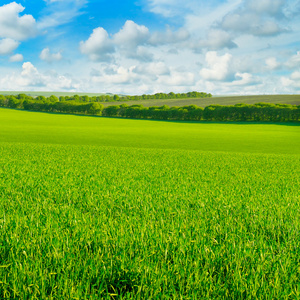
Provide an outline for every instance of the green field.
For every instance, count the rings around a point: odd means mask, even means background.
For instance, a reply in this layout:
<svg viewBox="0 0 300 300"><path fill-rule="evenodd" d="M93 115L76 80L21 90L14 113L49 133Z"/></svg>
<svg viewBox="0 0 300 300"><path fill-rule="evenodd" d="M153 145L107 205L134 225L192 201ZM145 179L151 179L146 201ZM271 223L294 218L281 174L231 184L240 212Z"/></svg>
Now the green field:
<svg viewBox="0 0 300 300"><path fill-rule="evenodd" d="M55 144L86 145L144 148L175 149L213 151L263 153L286 154L300 154L299 124L287 123L269 124L237 123L204 123L177 121L162 121L122 119L80 116L31 112L6 109L1 108L0 113L0 142L38 143Z"/></svg>
<svg viewBox="0 0 300 300"><path fill-rule="evenodd" d="M300 222L300 127L296 124L241 124L150 121L48 114L4 109L0 109L0 285L0 298L7 299L300 299L300 293Z"/></svg>
<svg viewBox="0 0 300 300"><path fill-rule="evenodd" d="M242 96L213 96L212 98L190 99L192 98L182 99L164 99L158 100L154 99L152 100L130 101L122 101L114 102L115 105L119 104L138 105L142 105L147 107L154 106L158 106L167 105L171 107L175 106L196 105L202 107L204 107L215 104L224 105L234 105L240 103L249 104L253 104L261 102L277 104L283 104L300 105L300 94L298 95L264 95ZM103 105L106 106L112 105L112 102L104 102Z"/></svg>

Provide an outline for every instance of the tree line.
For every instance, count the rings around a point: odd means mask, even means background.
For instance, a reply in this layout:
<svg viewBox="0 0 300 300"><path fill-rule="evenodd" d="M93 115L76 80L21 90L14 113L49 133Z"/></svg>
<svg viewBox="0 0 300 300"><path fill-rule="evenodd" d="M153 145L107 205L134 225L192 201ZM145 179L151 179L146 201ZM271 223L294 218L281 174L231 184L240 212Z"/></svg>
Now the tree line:
<svg viewBox="0 0 300 300"><path fill-rule="evenodd" d="M37 101L54 103L55 102L67 102L71 101L79 103L102 102L128 101L133 100L141 100L154 99L152 100L159 99L157 100L164 99L171 99L194 98L208 98L213 96L209 93L200 92L192 91L194 92L182 93L175 93L171 92L167 94L165 93L158 93L150 95L142 94L144 95L136 95L132 96L128 95L124 96L105 94L107 95L91 96L85 95L81 96L77 95L69 96L62 96L58 97L54 95L47 97L43 96L33 97L25 94L11 95L5 96L0 94L0 102L10 101L20 102L20 100L24 102L25 101L32 101L36 102Z"/></svg>
<svg viewBox="0 0 300 300"><path fill-rule="evenodd" d="M79 114L112 117L144 119L167 120L207 121L233 121L280 122L296 122L300 121L300 105L260 103L251 105L247 104L240 104L223 106L219 105L210 105L204 108L193 105L179 107L159 106L145 107L142 105L133 105L129 106L126 104L109 106L104 108L102 104L98 102L77 102L73 100L67 101L58 101L44 100L39 97L32 99L10 96L6 96L0 95L0 107L5 107L35 111L59 113Z"/></svg>
<svg viewBox="0 0 300 300"><path fill-rule="evenodd" d="M205 121L243 121L284 122L296 122L300 121L300 106L281 104L258 103L253 105L241 104L224 106L218 105L211 105L204 108L193 105L178 107L159 106L145 107L141 105L137 105L127 106L127 104L110 106L103 109L102 116L144 119L169 120Z"/></svg>

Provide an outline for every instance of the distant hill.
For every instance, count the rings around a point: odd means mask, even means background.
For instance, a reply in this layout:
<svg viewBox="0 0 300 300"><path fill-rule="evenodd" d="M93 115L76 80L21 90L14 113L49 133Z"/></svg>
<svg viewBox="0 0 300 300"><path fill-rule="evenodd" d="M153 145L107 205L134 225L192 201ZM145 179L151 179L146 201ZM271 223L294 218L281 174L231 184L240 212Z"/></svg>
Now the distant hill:
<svg viewBox="0 0 300 300"><path fill-rule="evenodd" d="M125 103L129 105L141 104L146 107L167 105L171 107L175 106L196 105L201 107L205 107L213 104L226 105L233 105L238 103L253 104L261 102L270 103L290 104L295 105L300 105L300 94L296 95L258 95L236 96L214 96L211 98L204 98L198 99L194 98L178 99L142 100L134 101L129 101L107 102L101 103L105 106L115 105L119 105Z"/></svg>
<svg viewBox="0 0 300 300"><path fill-rule="evenodd" d="M238 96L234 95L214 96L211 98L191 98L169 99L159 99L137 100L122 101L112 102L105 102L101 103L106 107L112 105L120 105L124 103L130 105L141 104L146 107L167 105L171 107L175 106L196 105L201 107L205 107L213 104L226 105L233 105L238 103L253 104L261 102L270 103L278 103L285 104L300 105L300 94L295 95L254 95ZM86 95L90 97L94 96L105 95L115 95L112 93L87 93L65 92L50 92L16 91L0 91L0 95L12 95L25 94L34 97L39 96L43 96L48 97L54 95L58 97L63 96L70 96L77 95L82 96ZM118 94L120 97L126 95Z"/></svg>
<svg viewBox="0 0 300 300"><path fill-rule="evenodd" d="M36 96L43 96L48 97L52 95L54 95L58 97L63 96L70 96L77 95L82 96L86 95L90 97L94 96L105 95L115 95L112 93L86 93L68 92L51 92L47 91L43 92L39 91L0 91L0 94L3 95L12 95L25 94L29 96L35 97ZM121 96L120 94L117 95Z"/></svg>

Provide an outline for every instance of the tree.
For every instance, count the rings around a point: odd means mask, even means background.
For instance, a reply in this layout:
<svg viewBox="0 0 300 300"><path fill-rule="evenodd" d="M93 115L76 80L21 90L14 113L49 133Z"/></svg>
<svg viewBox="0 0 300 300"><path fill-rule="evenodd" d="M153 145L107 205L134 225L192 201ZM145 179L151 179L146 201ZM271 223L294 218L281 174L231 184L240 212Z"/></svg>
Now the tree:
<svg viewBox="0 0 300 300"><path fill-rule="evenodd" d="M55 95L51 95L48 99L49 101L55 103L53 102L58 102L59 100Z"/></svg>
<svg viewBox="0 0 300 300"><path fill-rule="evenodd" d="M94 103L87 104L89 105L88 110L88 114L97 115L101 115L103 109L103 105L97 102L92 102Z"/></svg>
<svg viewBox="0 0 300 300"><path fill-rule="evenodd" d="M10 96L8 102L8 107L13 108L17 108L20 102L16 97L12 96Z"/></svg>
<svg viewBox="0 0 300 300"><path fill-rule="evenodd" d="M6 97L2 95L0 95L0 107L4 107L7 106L8 101Z"/></svg>
<svg viewBox="0 0 300 300"><path fill-rule="evenodd" d="M90 101L89 96L85 95L81 97L82 101L85 102L89 102Z"/></svg>
<svg viewBox="0 0 300 300"><path fill-rule="evenodd" d="M46 101L46 98L43 96L39 96L35 98L37 99L35 100L40 101Z"/></svg>

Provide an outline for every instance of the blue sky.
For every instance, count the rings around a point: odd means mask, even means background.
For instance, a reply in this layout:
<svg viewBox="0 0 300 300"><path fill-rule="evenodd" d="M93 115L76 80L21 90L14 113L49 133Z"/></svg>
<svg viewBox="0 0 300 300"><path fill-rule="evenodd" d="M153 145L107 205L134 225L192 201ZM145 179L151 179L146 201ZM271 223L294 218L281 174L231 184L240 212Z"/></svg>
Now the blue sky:
<svg viewBox="0 0 300 300"><path fill-rule="evenodd" d="M1 1L0 8L0 90L37 91L103 92L137 94L163 92L185 92L193 90L209 92L213 94L300 94L300 0L212 0L208 1L198 0L138 0L134 1L102 0L20 0L18 1Z"/></svg>

